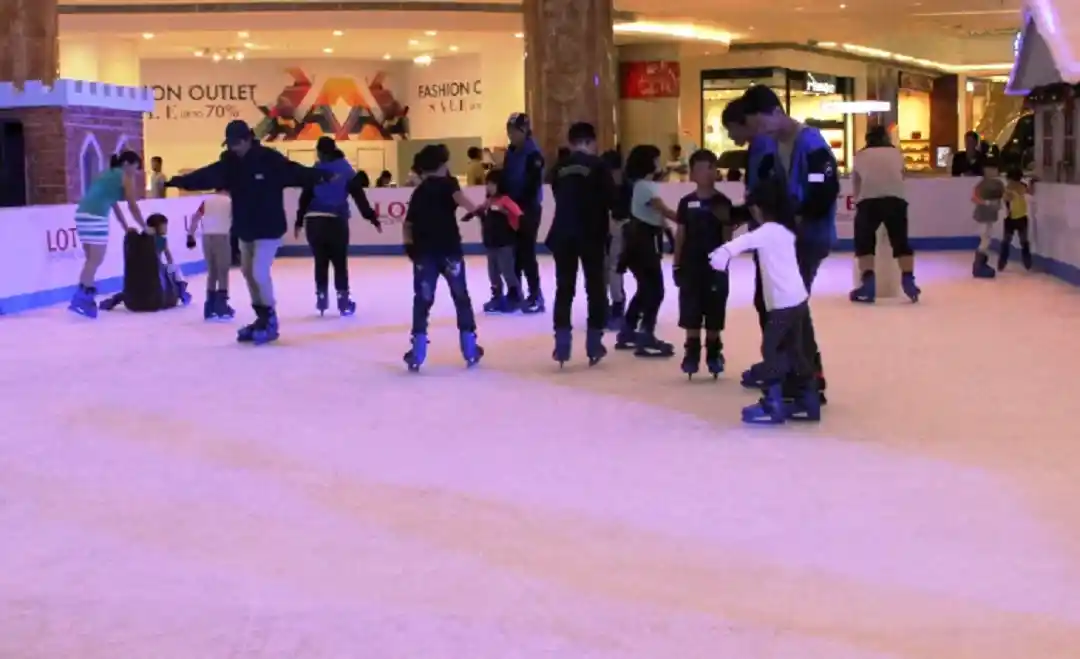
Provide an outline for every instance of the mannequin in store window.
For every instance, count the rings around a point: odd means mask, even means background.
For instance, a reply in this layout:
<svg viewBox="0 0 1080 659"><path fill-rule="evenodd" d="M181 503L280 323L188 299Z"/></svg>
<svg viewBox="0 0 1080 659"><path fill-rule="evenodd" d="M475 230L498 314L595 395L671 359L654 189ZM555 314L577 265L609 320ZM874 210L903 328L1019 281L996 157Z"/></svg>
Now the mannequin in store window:
<svg viewBox="0 0 1080 659"><path fill-rule="evenodd" d="M986 159L985 155L980 148L980 137L975 131L970 131L965 134L965 150L957 152L952 159L951 174L955 177L979 177L983 176Z"/></svg>

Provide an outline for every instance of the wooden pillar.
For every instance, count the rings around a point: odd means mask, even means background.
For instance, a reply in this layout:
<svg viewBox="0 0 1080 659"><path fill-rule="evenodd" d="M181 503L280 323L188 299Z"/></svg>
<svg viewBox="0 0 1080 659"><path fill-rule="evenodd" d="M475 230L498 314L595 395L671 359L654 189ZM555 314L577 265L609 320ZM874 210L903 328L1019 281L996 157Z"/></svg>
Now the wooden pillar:
<svg viewBox="0 0 1080 659"><path fill-rule="evenodd" d="M16 88L22 89L28 80L37 80L46 85L52 85L59 76L59 56L57 0L0 0L0 82L8 81L14 83Z"/></svg>
<svg viewBox="0 0 1080 659"><path fill-rule="evenodd" d="M615 145L616 123L615 51L612 26L613 16L612 0L524 0L526 110L530 116L535 137L549 162L553 162L558 148L566 143L567 130L574 122L587 121L596 127L601 149L611 148Z"/></svg>

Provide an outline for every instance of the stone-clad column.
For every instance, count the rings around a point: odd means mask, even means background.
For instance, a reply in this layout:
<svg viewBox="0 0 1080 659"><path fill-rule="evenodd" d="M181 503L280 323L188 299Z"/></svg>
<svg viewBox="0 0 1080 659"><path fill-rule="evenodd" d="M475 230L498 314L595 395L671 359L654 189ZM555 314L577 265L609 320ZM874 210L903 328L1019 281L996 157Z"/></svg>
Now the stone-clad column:
<svg viewBox="0 0 1080 659"><path fill-rule="evenodd" d="M0 81L12 81L20 90L27 80L38 80L50 86L58 77L59 69L58 18L57 0L0 0Z"/></svg>
<svg viewBox="0 0 1080 659"><path fill-rule="evenodd" d="M613 16L612 0L524 0L526 110L531 117L534 133L549 162L553 162L557 148L565 144L567 130L573 122L587 121L597 127L601 150L614 147L616 131L615 51L612 26Z"/></svg>

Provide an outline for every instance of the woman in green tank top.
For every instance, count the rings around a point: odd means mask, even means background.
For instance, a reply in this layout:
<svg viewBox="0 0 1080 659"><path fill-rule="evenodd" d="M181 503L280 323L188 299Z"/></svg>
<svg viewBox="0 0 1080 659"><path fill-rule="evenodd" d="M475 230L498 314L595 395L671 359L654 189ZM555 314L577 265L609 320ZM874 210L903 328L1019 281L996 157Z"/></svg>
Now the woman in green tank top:
<svg viewBox="0 0 1080 659"><path fill-rule="evenodd" d="M85 254L85 261L80 275L78 287L68 308L77 314L93 318L97 316L95 277L105 258L109 234L109 213L114 213L118 221L125 231L136 231L126 221L118 204L125 199L133 220L143 231L147 227L137 204L138 193L134 177L142 169L141 157L133 151L125 151L112 157L109 169L99 175L90 185L77 206L75 217L76 232Z"/></svg>

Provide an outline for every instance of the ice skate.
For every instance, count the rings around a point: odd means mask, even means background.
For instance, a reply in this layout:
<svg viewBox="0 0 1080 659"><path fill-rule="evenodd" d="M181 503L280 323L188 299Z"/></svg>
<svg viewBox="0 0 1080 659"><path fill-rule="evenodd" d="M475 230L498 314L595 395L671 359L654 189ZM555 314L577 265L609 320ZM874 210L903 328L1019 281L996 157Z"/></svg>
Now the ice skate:
<svg viewBox="0 0 1080 659"><path fill-rule="evenodd" d="M535 293L527 299L522 307L522 312L528 315L532 315L544 313L546 309L545 305L545 301L542 293Z"/></svg>
<svg viewBox="0 0 1080 659"><path fill-rule="evenodd" d="M862 274L861 282L859 286L850 292L849 297L850 301L857 303L871 304L875 302L876 298L876 279L873 271L867 271Z"/></svg>
<svg viewBox="0 0 1080 659"><path fill-rule="evenodd" d="M621 351L635 350L637 346L638 333L635 327L629 326L624 324L618 331L616 338L615 349Z"/></svg>
<svg viewBox="0 0 1080 659"><path fill-rule="evenodd" d="M482 308L483 312L487 314L497 314L504 313L507 306L507 298L500 293L493 292L492 296L489 301L483 303Z"/></svg>
<svg viewBox="0 0 1080 659"><path fill-rule="evenodd" d="M102 301L98 306L101 311L112 311L123 302L123 293L118 293Z"/></svg>
<svg viewBox="0 0 1080 659"><path fill-rule="evenodd" d="M237 343L250 343L254 341L254 336L256 329L256 323L251 323L240 328L237 332Z"/></svg>
<svg viewBox="0 0 1080 659"><path fill-rule="evenodd" d="M215 293L215 312L218 320L227 321L232 320L235 316L235 311L228 303L228 291L220 290Z"/></svg>
<svg viewBox="0 0 1080 659"><path fill-rule="evenodd" d="M820 421L821 417L822 396L818 390L816 383L812 382L789 401L785 401L787 418L796 421Z"/></svg>
<svg viewBox="0 0 1080 659"><path fill-rule="evenodd" d="M766 425L774 425L783 424L787 417L786 413L787 409L781 393L781 386L773 383L764 389L762 397L756 404L742 408L742 419L744 423Z"/></svg>
<svg viewBox="0 0 1080 659"><path fill-rule="evenodd" d="M182 306L189 306L193 299L192 295L187 291L188 283L183 281L176 282L178 298Z"/></svg>
<svg viewBox="0 0 1080 659"><path fill-rule="evenodd" d="M903 273L901 277L901 287L903 292L909 299L913 303L917 303L921 295L921 289L916 285L915 278L913 273Z"/></svg>
<svg viewBox="0 0 1080 659"><path fill-rule="evenodd" d="M348 291L338 291L337 296L337 306L339 313L342 317L349 317L355 315L356 311L356 303L351 299Z"/></svg>
<svg viewBox="0 0 1080 659"><path fill-rule="evenodd" d="M85 287L80 285L74 294L68 308L71 312L84 317L93 319L98 317L98 307L94 298L97 289Z"/></svg>
<svg viewBox="0 0 1080 659"><path fill-rule="evenodd" d="M999 252L999 256L997 266L997 271L1004 271L1007 267L1011 251L1011 243L1002 242Z"/></svg>
<svg viewBox="0 0 1080 659"><path fill-rule="evenodd" d="M1033 258L1030 243L1021 243L1021 253L1022 263L1025 269L1029 271L1033 269Z"/></svg>
<svg viewBox="0 0 1080 659"><path fill-rule="evenodd" d="M264 345L276 341L279 337L279 329L278 322L275 310L271 307L260 307L259 317L255 324L255 328L252 337L254 345Z"/></svg>
<svg viewBox="0 0 1080 659"><path fill-rule="evenodd" d="M603 332L600 330L591 329L587 331L586 344L586 350L589 366L596 366L607 354L607 350L603 343Z"/></svg>
<svg viewBox="0 0 1080 659"><path fill-rule="evenodd" d="M684 356L681 365L681 369L688 377L691 381L693 376L699 372L700 368L702 346L700 339L687 339L684 348Z"/></svg>
<svg viewBox="0 0 1080 659"><path fill-rule="evenodd" d="M553 360L559 363L560 368L571 359L572 347L572 331L569 329L559 329L555 331L554 341L555 339L555 346L552 354Z"/></svg>
<svg viewBox="0 0 1080 659"><path fill-rule="evenodd" d="M996 277L996 272L989 264L989 259L987 254L977 252L975 258L972 269L972 277L982 279L992 279Z"/></svg>
<svg viewBox="0 0 1080 659"><path fill-rule="evenodd" d="M607 328L612 331L616 331L620 330L624 322L625 310L625 302L613 302L609 308L607 322Z"/></svg>
<svg viewBox="0 0 1080 659"><path fill-rule="evenodd" d="M725 368L725 360L722 353L722 345L719 340L706 339L706 367L715 380L722 374Z"/></svg>
<svg viewBox="0 0 1080 659"><path fill-rule="evenodd" d="M755 375L755 367L752 367L743 372L741 376L741 387L752 389L760 389L764 388L765 382Z"/></svg>
<svg viewBox="0 0 1080 659"><path fill-rule="evenodd" d="M324 316L328 308L328 295L326 291L321 290L316 292L316 309L320 316Z"/></svg>
<svg viewBox="0 0 1080 659"><path fill-rule="evenodd" d="M643 358L669 358L675 355L675 347L671 344L658 339L652 332L643 331L638 333L636 341L635 356Z"/></svg>
<svg viewBox="0 0 1080 659"><path fill-rule="evenodd" d="M219 319L218 312L218 298L220 294L218 291L208 291L204 303L204 308L203 312L205 321L213 321Z"/></svg>
<svg viewBox="0 0 1080 659"><path fill-rule="evenodd" d="M468 367L476 366L481 360L484 355L484 351L482 347L478 345L476 333L472 332L462 331L459 338L460 348L464 359Z"/></svg>
<svg viewBox="0 0 1080 659"><path fill-rule="evenodd" d="M426 359L428 340L426 334L414 334L411 339L411 349L405 353L404 360L410 372L418 372Z"/></svg>

